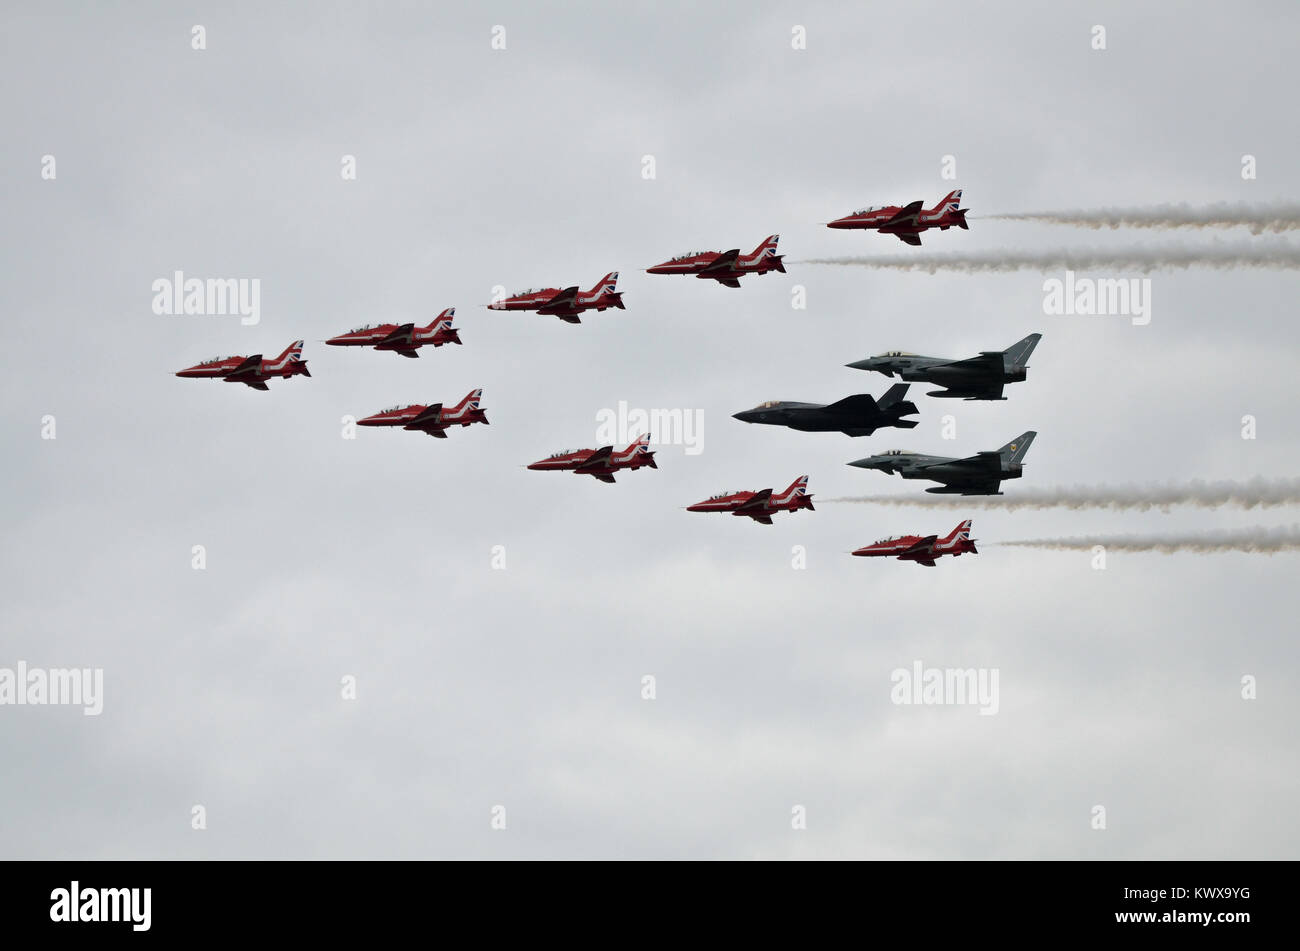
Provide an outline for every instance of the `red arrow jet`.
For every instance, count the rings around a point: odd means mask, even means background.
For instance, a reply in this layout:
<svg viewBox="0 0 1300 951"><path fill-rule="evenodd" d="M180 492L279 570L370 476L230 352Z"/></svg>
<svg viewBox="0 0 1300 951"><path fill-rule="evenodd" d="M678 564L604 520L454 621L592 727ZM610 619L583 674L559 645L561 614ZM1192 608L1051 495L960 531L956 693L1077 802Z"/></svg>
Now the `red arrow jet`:
<svg viewBox="0 0 1300 951"><path fill-rule="evenodd" d="M952 191L931 210L924 209L922 201L915 201L903 207L896 206L868 207L828 223L827 227L834 229L876 230L882 233L893 234L908 245L921 246L920 233L935 227L945 231L954 226L969 231L965 216L968 210L959 208L962 190Z"/></svg>
<svg viewBox="0 0 1300 951"><path fill-rule="evenodd" d="M579 315L587 310L595 309L600 312L612 307L625 310L621 293L616 290L618 272L610 272L588 292L582 292L576 285L562 289L552 288L535 288L519 292L501 301L487 305L489 309L512 311L535 311L540 314L557 316L565 322L580 323Z"/></svg>
<svg viewBox="0 0 1300 951"><path fill-rule="evenodd" d="M800 477L778 496L770 488L757 491L727 491L711 497L704 501L688 507L687 511L700 512L728 512L737 516L747 516L762 524L772 525L772 514L781 511L794 512L802 508L814 510L811 495L806 494L808 475Z"/></svg>
<svg viewBox="0 0 1300 951"><path fill-rule="evenodd" d="M945 555L959 556L964 553L979 554L970 535L972 521L968 519L959 524L949 535L942 539L935 535L923 536L903 536L880 540L851 553L856 556L875 557L895 557L899 560L912 561L931 567L935 566L935 559Z"/></svg>
<svg viewBox="0 0 1300 951"><path fill-rule="evenodd" d="M329 345L340 346L365 346L380 350L394 351L405 357L418 358L418 348L427 345L438 347L449 343L462 344L457 330L452 325L455 308L447 308L426 327L417 327L414 323L396 324L389 323L363 326L324 341Z"/></svg>
<svg viewBox="0 0 1300 951"><path fill-rule="evenodd" d="M299 374L310 377L306 361L301 359L304 341L298 340L293 343L274 360L265 360L260 353L249 356L231 356L211 359L176 373L177 377L220 379L229 382L243 383L258 390L269 390L265 380L277 377L287 378Z"/></svg>
<svg viewBox="0 0 1300 951"><path fill-rule="evenodd" d="M446 438L446 429L453 425L468 426L474 423L488 423L485 413L480 407L482 388L470 392L461 402L447 410L442 403L395 406L357 421L359 426L399 426L406 430L420 431L437 438Z"/></svg>
<svg viewBox="0 0 1300 951"><path fill-rule="evenodd" d="M751 254L745 255L734 249L725 252L707 251L689 252L647 269L648 274L694 275L702 279L713 279L726 286L736 288L740 287L739 278L747 274L763 274L774 270L784 273L783 256L776 253L779 235L771 235Z"/></svg>
<svg viewBox="0 0 1300 951"><path fill-rule="evenodd" d="M610 446L593 449L564 450L527 466L531 470L547 471L554 470L566 470L581 474L587 474L607 483L615 483L614 473L624 469L635 470L644 466L657 468L653 452L649 450L650 435L644 434L622 452L617 452Z"/></svg>

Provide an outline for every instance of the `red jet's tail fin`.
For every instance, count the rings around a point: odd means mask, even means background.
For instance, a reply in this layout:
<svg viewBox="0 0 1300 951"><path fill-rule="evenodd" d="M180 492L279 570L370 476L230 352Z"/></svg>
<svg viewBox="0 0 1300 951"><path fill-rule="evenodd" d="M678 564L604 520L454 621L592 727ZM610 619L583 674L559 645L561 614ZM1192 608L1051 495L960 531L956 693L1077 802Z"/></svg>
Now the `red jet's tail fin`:
<svg viewBox="0 0 1300 951"><path fill-rule="evenodd" d="M304 340L297 340L284 350L277 359L276 364L288 359L295 361L301 360L304 344Z"/></svg>
<svg viewBox="0 0 1300 951"><path fill-rule="evenodd" d="M612 294L616 292L616 287L619 274L616 272L611 272L607 274L591 289L590 294Z"/></svg>
<svg viewBox="0 0 1300 951"><path fill-rule="evenodd" d="M630 453L643 454L650 454L649 446L651 439L650 434L646 433L639 436L632 444L628 446L626 451Z"/></svg>
<svg viewBox="0 0 1300 951"><path fill-rule="evenodd" d="M774 503L778 501L783 504L789 503L806 495L808 480L808 475L803 475L798 478L792 483L781 493L773 498Z"/></svg>
<svg viewBox="0 0 1300 951"><path fill-rule="evenodd" d="M454 415L466 409L476 412L480 410L480 403L483 391L482 388L477 388L469 393L457 404L452 408L451 415Z"/></svg>
<svg viewBox="0 0 1300 951"><path fill-rule="evenodd" d="M959 211L962 194L962 190L958 189L951 192L937 203L934 209L935 213L940 214L945 213L952 214Z"/></svg>
<svg viewBox="0 0 1300 951"><path fill-rule="evenodd" d="M753 257L770 257L775 255L779 240L779 234L773 234L766 239L754 250Z"/></svg>
<svg viewBox="0 0 1300 951"><path fill-rule="evenodd" d="M966 519L959 524L947 537L943 539L943 543L947 544L951 544L959 540L968 542L972 524L972 519Z"/></svg>

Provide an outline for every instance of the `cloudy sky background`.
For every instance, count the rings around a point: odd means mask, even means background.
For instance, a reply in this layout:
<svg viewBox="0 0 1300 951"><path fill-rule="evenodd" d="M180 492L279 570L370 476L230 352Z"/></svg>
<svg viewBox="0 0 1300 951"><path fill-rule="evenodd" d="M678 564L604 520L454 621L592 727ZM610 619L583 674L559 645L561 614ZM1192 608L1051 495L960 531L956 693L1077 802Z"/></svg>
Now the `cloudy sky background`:
<svg viewBox="0 0 1300 951"><path fill-rule="evenodd" d="M1300 133L1291 115L1300 13L1290 4L246 4L180 9L165 3L6 8L2 103L4 492L0 666L103 667L105 709L0 707L0 855L11 858L1296 858L1296 555L1084 554L986 547L933 569L845 553L885 534L946 532L965 515L984 540L1291 524L1294 513L1226 510L1135 513L961 511L823 504L833 497L923 488L844 464L896 447L960 456L1039 432L1019 487L1291 476L1300 461L1295 413L1295 273L1190 271L1152 274L1152 319L1045 317L1042 273L934 276L795 263L813 257L881 253L1251 243L1246 230L1193 234L1089 231L979 219L980 214L1184 202L1290 200ZM997 404L935 401L914 390L921 426L854 440L736 422L729 415L766 399L831 401L890 382L842 365L899 347L938 356L1002 349L1033 330L1044 334L1028 377ZM659 465L615 484L519 467L565 446L596 446L597 412L629 405L704 411L703 453L659 447ZM864 206L965 192L971 230L926 236L924 249L816 224ZM582 322L482 310L495 286L584 285L621 270L627 310ZM234 317L156 317L151 284L182 269L188 276L260 278L263 316L256 327ZM1000 670L1001 711L890 703L890 671L916 662ZM341 439L341 418L482 388L490 422L446 439L363 429ZM740 290L640 270L692 249L742 247L780 233L790 272L746 279ZM465 344L412 360L318 342L364 321L427 321L454 305ZM312 377L272 382L268 393L170 374L214 354L278 353L306 339ZM818 511L778 516L772 528L682 507L733 487L782 488L806 472ZM1259 700L1240 699L1240 677L1259 677ZM1241 155L1258 158L1258 181L1242 181ZM358 700L340 699L340 678L357 677ZM191 806L207 807L208 829L190 829ZM190 49L191 26L207 27L207 50ZM357 181L342 181L342 155L356 155ZM191 569L191 546L206 545L208 569ZM1241 439L1241 416L1258 418L1258 439ZM57 180L40 177L41 155L57 157ZM40 439L42 416L57 417L57 440ZM807 27L807 50L791 50L791 27ZM642 676L656 677L658 699L640 699ZM1107 808L1107 830L1090 829L1091 808Z"/></svg>

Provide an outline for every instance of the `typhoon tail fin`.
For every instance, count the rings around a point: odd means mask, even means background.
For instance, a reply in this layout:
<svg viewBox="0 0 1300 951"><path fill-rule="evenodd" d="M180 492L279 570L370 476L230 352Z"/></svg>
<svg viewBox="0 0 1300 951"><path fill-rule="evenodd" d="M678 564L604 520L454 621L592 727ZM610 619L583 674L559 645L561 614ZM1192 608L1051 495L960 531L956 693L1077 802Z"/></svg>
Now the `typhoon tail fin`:
<svg viewBox="0 0 1300 951"><path fill-rule="evenodd" d="M1024 365L1041 339L1042 333L1032 333L1003 351L1004 363L1011 365Z"/></svg>
<svg viewBox="0 0 1300 951"><path fill-rule="evenodd" d="M1004 466L1009 466L1021 464L1036 435L1036 431L1027 431L998 450Z"/></svg>

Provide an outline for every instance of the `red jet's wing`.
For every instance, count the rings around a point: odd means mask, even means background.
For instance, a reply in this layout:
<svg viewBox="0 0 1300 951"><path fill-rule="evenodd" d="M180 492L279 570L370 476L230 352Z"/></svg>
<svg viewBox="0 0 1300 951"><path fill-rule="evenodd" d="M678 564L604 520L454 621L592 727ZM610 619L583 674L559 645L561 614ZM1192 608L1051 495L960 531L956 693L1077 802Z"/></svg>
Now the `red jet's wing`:
<svg viewBox="0 0 1300 951"><path fill-rule="evenodd" d="M548 300L539 308L538 314L551 315L557 312L565 312L573 309L579 290L578 286L572 286L564 289Z"/></svg>
<svg viewBox="0 0 1300 951"><path fill-rule="evenodd" d="M768 488L757 492L734 510L738 514L744 514L753 517L758 513L766 512L767 508L766 503L772 494L772 490Z"/></svg>
<svg viewBox="0 0 1300 951"><path fill-rule="evenodd" d="M900 240L909 245L914 246L921 246L922 242L918 234L914 233L897 232L893 232Z"/></svg>
<svg viewBox="0 0 1300 951"><path fill-rule="evenodd" d="M414 323L407 323L397 327L386 336L377 342L378 345L402 343L409 341L414 327Z"/></svg>
<svg viewBox="0 0 1300 951"><path fill-rule="evenodd" d="M612 446L605 446L596 450L578 467L574 471L584 473L590 468L599 468L608 462L612 454L613 450Z"/></svg>
<svg viewBox="0 0 1300 951"><path fill-rule="evenodd" d="M938 535L929 535L920 539L911 546L898 554L898 558L905 560L915 560L923 563L929 560L932 565L933 551L932 547L937 540Z"/></svg>
<svg viewBox="0 0 1300 951"><path fill-rule="evenodd" d="M722 253L703 269L698 274L712 277L722 273L730 273L740 254L739 249L732 249Z"/></svg>
<svg viewBox="0 0 1300 951"><path fill-rule="evenodd" d="M262 359L262 354L255 354L246 358L236 367L227 374L227 378L234 379L238 379L248 376L255 376L260 370Z"/></svg>
<svg viewBox="0 0 1300 951"><path fill-rule="evenodd" d="M901 225L915 219L919 212L923 210L923 202L919 200L910 203L899 210L895 215L879 226L881 230L884 230Z"/></svg>
<svg viewBox="0 0 1300 951"><path fill-rule="evenodd" d="M432 433L436 429L441 430L447 427L440 422L442 403L436 403L427 407L419 414L403 425L405 429L415 429L430 432L435 435L446 436L441 432Z"/></svg>

